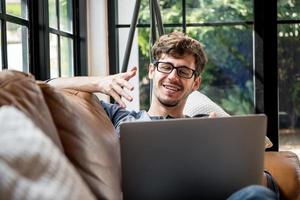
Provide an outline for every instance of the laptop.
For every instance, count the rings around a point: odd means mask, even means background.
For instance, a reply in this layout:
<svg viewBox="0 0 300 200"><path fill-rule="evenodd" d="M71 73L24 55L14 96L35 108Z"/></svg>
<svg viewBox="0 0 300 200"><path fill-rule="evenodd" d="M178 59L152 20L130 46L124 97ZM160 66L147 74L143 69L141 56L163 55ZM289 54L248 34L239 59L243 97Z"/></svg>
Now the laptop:
<svg viewBox="0 0 300 200"><path fill-rule="evenodd" d="M224 199L228 197L233 193L246 186L261 183L263 171L264 149L266 130L266 123L267 119L265 115L247 115L245 116L237 116L217 118L195 118L173 119L155 121L133 122L123 123L120 128L121 159L122 169L122 187L124 200L147 199L163 200L173 199Z"/></svg>

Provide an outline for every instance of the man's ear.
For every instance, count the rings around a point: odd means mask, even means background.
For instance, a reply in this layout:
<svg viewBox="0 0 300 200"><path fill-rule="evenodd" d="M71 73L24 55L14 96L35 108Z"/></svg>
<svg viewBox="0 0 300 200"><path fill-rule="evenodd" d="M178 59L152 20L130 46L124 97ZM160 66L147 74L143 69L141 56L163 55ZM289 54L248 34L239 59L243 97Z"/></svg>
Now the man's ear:
<svg viewBox="0 0 300 200"><path fill-rule="evenodd" d="M201 79L202 81L201 76L197 76L199 77L195 78L194 83L192 84L194 84L192 89L194 90L192 91L198 90L201 84Z"/></svg>
<svg viewBox="0 0 300 200"><path fill-rule="evenodd" d="M150 64L148 68L149 69L148 72L148 77L149 79L153 79L154 74L155 70L155 66L152 64Z"/></svg>

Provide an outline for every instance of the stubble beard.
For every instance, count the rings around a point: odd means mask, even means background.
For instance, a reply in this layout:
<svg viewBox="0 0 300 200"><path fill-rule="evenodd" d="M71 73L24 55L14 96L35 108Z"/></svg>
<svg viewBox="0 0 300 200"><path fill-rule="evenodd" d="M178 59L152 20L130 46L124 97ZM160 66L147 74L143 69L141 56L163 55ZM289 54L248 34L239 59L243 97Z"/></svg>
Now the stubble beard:
<svg viewBox="0 0 300 200"><path fill-rule="evenodd" d="M189 94L193 91L190 91L186 93L182 98L174 100L169 100L161 98L158 95L157 97L157 101L158 99L159 103L166 107L173 108L171 107L175 107L179 105L180 101L184 101L188 98Z"/></svg>
<svg viewBox="0 0 300 200"><path fill-rule="evenodd" d="M175 107L179 104L179 100L172 100L174 101L170 100L164 100L160 98L158 98L158 100L160 103L161 104L166 107Z"/></svg>

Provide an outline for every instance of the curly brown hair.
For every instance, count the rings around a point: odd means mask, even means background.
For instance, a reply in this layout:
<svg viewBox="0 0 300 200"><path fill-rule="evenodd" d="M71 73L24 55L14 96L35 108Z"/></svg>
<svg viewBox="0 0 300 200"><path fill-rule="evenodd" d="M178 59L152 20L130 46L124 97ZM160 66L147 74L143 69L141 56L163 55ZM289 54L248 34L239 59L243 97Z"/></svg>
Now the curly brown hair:
<svg viewBox="0 0 300 200"><path fill-rule="evenodd" d="M205 65L207 62L207 57L202 44L198 41L190 37L183 33L179 32L172 32L172 33L161 36L157 42L153 45L152 50L153 59L158 60L161 58L162 54L166 54L171 56L175 58L180 58L187 55L193 55L195 59L196 71L196 75L199 76L203 70Z"/></svg>

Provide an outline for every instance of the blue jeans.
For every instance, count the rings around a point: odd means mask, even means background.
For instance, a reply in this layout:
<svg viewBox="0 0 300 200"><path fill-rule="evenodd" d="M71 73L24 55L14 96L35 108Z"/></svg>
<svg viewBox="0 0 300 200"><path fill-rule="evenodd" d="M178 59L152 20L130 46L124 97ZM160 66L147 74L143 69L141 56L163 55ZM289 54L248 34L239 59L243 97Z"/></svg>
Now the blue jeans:
<svg viewBox="0 0 300 200"><path fill-rule="evenodd" d="M277 198L275 193L271 190L265 187L257 185L252 185L254 186L249 186L242 189L232 194L227 200L276 200Z"/></svg>

